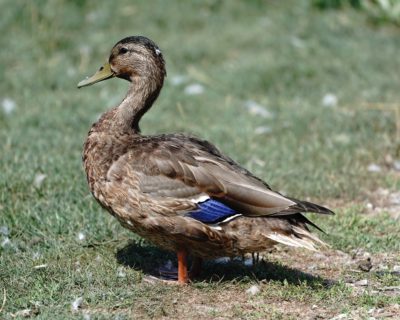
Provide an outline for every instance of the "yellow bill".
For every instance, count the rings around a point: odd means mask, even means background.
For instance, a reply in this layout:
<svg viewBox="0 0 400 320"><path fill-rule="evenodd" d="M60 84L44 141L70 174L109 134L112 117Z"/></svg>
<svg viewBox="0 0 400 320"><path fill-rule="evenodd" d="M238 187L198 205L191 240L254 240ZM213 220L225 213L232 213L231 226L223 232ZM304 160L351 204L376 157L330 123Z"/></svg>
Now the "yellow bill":
<svg viewBox="0 0 400 320"><path fill-rule="evenodd" d="M94 75L85 79L78 83L78 88L79 88L91 85L104 80L114 77L115 75L112 71L109 63L107 61Z"/></svg>

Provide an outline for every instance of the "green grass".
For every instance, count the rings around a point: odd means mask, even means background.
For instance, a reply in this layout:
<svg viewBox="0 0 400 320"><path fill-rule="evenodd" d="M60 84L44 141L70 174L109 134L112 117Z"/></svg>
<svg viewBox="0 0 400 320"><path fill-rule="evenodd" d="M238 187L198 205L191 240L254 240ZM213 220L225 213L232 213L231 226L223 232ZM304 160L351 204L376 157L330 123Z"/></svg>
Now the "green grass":
<svg viewBox="0 0 400 320"><path fill-rule="evenodd" d="M314 304L327 317L356 310L363 318L372 307L387 308L400 301L398 297L371 288L361 293L345 284L349 277L360 279L366 276L375 287L400 285L399 277L390 273L356 274L348 267L330 276L293 267L274 255L273 262L249 269L235 263L224 266L210 264L200 279L185 289L142 282L144 276L165 261L165 254L125 230L96 204L89 193L81 163L82 145L91 124L99 114L121 100L128 85L120 80L111 80L86 89L76 90L76 84L99 67L106 58L112 45L126 35L145 34L159 44L167 61L168 78L160 98L142 123L143 133L190 132L212 141L225 152L278 189L298 198L307 198L329 204L338 214L334 217L313 217L327 232L324 238L334 249L350 253L360 248L371 253L376 260L385 255L390 256L389 266L400 264L400 226L398 218L388 213L367 214L364 206L372 192L379 187L394 191L400 188L399 174L386 165L386 157L400 159L400 138L396 132L400 122L390 105L400 106L400 54L399 29L389 26L373 26L361 12L347 8L341 11L318 11L307 1L247 1L231 3L213 0L201 1L119 1L118 5L110 1L6 1L1 1L0 74L0 103L5 97L15 101L16 108L10 115L0 111L0 225L9 227L11 246L0 246L0 308L4 288L7 300L0 316L10 320L16 312L29 307L41 319L81 318L86 313L97 319L107 319L113 316L123 319L139 315L143 317L215 317L297 319L299 310L310 315L316 312L311 308ZM244 104L248 99L264 105L275 115L274 119L266 119L249 114ZM184 86L199 82L206 90L201 96L184 95ZM321 101L330 91L338 97L338 106L330 108L323 107ZM71 302L81 295L84 300L81 311L72 314ZM259 283L261 294L250 296L244 292L250 285ZM187 76L186 84L174 86L171 81L177 75ZM383 169L378 173L367 172L369 163L378 163ZM260 126L268 126L272 133L258 135L253 131ZM39 172L47 176L40 188L33 181ZM83 241L77 239L79 231L86 235ZM48 264L42 270L33 267ZM118 277L119 269L127 275ZM383 109L373 107L379 103Z"/></svg>

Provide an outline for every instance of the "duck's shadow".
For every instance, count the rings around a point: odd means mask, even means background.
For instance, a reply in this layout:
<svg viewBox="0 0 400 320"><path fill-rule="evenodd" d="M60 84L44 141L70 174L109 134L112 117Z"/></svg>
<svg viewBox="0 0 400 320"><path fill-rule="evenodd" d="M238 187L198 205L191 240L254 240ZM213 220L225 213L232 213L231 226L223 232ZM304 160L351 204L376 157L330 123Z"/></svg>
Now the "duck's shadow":
<svg viewBox="0 0 400 320"><path fill-rule="evenodd" d="M235 259L224 263L218 263L214 261L206 261L203 265L201 275L195 279L195 282L199 281L220 282L236 280L241 282L254 280L261 281L277 281L294 285L301 285L305 283L309 286L314 287L326 287L330 286L334 283L330 280L317 276L273 262L261 261L254 266L247 266L240 261ZM176 256L175 254L150 245L142 245L135 242L131 242L116 252L116 258L119 264L139 270L146 274L158 276L158 269L165 264L169 260L176 265Z"/></svg>

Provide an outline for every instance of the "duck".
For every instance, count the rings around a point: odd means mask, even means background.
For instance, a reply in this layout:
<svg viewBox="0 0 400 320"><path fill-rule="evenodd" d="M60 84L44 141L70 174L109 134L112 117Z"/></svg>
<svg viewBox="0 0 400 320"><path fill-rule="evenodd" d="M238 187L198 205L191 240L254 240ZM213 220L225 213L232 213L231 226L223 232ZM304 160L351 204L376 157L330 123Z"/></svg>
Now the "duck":
<svg viewBox="0 0 400 320"><path fill-rule="evenodd" d="M335 214L330 209L307 201L298 200L275 191L264 181L224 154L212 143L189 134L178 133L151 135L141 135L140 120L158 98L167 74L165 61L160 48L149 38L142 36L130 36L119 41L112 47L108 60L91 76L78 83L78 89L112 78L120 78L130 82L128 91L121 103L102 114L97 122L92 125L83 148L83 164L90 190L97 202L117 219L122 226L162 248L176 253L178 265L175 283L186 284L199 272L202 260L223 257L237 257L264 251L279 243L292 247L318 250L327 244L311 231L310 227L323 231L303 214L308 212L326 215ZM188 265L188 256L192 257L192 269Z"/></svg>

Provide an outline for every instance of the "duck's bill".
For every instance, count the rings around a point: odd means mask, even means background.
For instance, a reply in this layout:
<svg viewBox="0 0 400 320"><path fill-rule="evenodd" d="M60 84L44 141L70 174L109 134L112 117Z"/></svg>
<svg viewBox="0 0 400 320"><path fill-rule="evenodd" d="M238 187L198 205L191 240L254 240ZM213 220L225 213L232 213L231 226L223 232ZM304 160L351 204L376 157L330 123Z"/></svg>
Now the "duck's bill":
<svg viewBox="0 0 400 320"><path fill-rule="evenodd" d="M91 85L104 80L114 77L115 75L112 71L109 63L107 61L94 75L85 79L78 83L78 88L80 88Z"/></svg>

